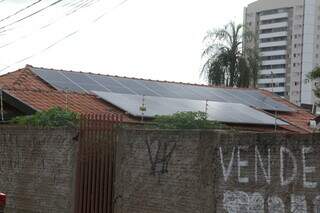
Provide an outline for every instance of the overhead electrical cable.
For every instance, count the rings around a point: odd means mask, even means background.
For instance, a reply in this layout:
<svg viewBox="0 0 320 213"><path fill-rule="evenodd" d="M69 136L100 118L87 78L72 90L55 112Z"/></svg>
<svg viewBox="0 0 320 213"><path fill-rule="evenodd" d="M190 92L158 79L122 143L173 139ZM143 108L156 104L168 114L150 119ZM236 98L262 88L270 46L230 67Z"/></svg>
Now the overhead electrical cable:
<svg viewBox="0 0 320 213"><path fill-rule="evenodd" d="M8 27L18 23L27 19L45 10L63 1L64 0L58 0L45 7L30 14L19 19L4 26L0 27L0 29L4 29ZM1 33L4 31L0 32Z"/></svg>
<svg viewBox="0 0 320 213"><path fill-rule="evenodd" d="M75 35L81 31L83 29L81 28L78 29L70 33L58 40L54 42L45 48L36 53L34 53L13 63L0 70L0 72L2 72L13 66L25 61L29 59L33 58L42 53L47 51L65 40ZM125 3L130 0L124 0L122 1L111 9L106 11L100 15L91 22L91 24L96 22L100 20L102 18L110 13L114 10L125 4Z"/></svg>
<svg viewBox="0 0 320 213"><path fill-rule="evenodd" d="M87 7L91 6L100 0L89 0L91 1L86 4L81 6L83 7L73 8L61 17L46 24L42 26L37 30L39 31L44 30L44 29L49 27L55 24L61 20L65 17L69 16L77 12L85 7ZM0 44L0 49L3 48L7 47L21 40L21 39L25 39L29 37L35 33L35 31L32 32L28 34L25 34L11 41L7 42L3 44ZM8 29L11 30L13 29ZM80 0L79 2L81 2Z"/></svg>
<svg viewBox="0 0 320 213"><path fill-rule="evenodd" d="M12 17L13 17L26 10L39 3L43 1L44 0L39 0L23 8L8 16L4 18L0 19L0 23L6 20L11 18Z"/></svg>

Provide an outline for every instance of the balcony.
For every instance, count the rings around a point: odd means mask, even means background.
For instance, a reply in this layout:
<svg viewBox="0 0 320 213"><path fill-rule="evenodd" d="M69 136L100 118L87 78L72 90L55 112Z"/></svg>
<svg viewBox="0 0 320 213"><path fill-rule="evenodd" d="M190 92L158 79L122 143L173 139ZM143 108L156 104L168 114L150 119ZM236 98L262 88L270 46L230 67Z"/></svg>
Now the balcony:
<svg viewBox="0 0 320 213"><path fill-rule="evenodd" d="M278 22L280 23L276 23L268 24L260 25L260 29L259 27L260 30L271 29L284 27L288 27L288 22Z"/></svg>
<svg viewBox="0 0 320 213"><path fill-rule="evenodd" d="M260 34L259 37L261 39L268 38L281 37L286 36L288 35L287 31L280 31L282 32L267 33Z"/></svg>
<svg viewBox="0 0 320 213"><path fill-rule="evenodd" d="M271 69L269 70L261 70L259 73L259 74L264 75L271 75L272 73L275 74L281 74L286 73L286 69Z"/></svg>
<svg viewBox="0 0 320 213"><path fill-rule="evenodd" d="M259 47L262 48L266 47L281 46L285 46L287 45L287 41L278 41L274 42L271 42L259 43Z"/></svg>
<svg viewBox="0 0 320 213"><path fill-rule="evenodd" d="M286 79L284 78L272 78L274 79L270 78L265 78L267 79L260 79L258 80L258 84L264 84L279 83L285 83Z"/></svg>
<svg viewBox="0 0 320 213"><path fill-rule="evenodd" d="M265 15L260 16L260 20L262 21L275 19L284 18L288 18L289 16L289 14L287 13L275 13L277 14Z"/></svg>
<svg viewBox="0 0 320 213"><path fill-rule="evenodd" d="M266 56L272 56L283 55L287 55L287 50L275 50L277 51L273 51L261 52L260 55L261 57Z"/></svg>
<svg viewBox="0 0 320 213"><path fill-rule="evenodd" d="M275 65L282 64L286 64L287 61L284 59L280 59L276 60L270 60L262 61L262 66L269 65Z"/></svg>

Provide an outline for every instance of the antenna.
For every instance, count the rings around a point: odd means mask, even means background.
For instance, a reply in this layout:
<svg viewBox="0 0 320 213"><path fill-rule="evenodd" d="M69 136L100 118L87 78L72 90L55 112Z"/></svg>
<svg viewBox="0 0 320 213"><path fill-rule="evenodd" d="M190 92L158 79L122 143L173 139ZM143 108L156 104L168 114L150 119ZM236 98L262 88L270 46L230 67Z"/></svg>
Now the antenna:
<svg viewBox="0 0 320 213"><path fill-rule="evenodd" d="M1 117L1 121L4 121L4 116L3 101L3 91L1 87L0 90L0 105Z"/></svg>
<svg viewBox="0 0 320 213"><path fill-rule="evenodd" d="M141 112L141 122L145 121L144 120L144 114L146 110L145 99L145 95L143 95L142 98L142 103L139 109Z"/></svg>
<svg viewBox="0 0 320 213"><path fill-rule="evenodd" d="M274 93L274 74L271 70L271 77L272 89L272 93Z"/></svg>
<svg viewBox="0 0 320 213"><path fill-rule="evenodd" d="M206 117L208 114L208 99L206 99L205 108Z"/></svg>
<svg viewBox="0 0 320 213"><path fill-rule="evenodd" d="M65 109L67 112L68 108L68 88L66 88L65 91Z"/></svg>
<svg viewBox="0 0 320 213"><path fill-rule="evenodd" d="M277 132L277 122L278 116L278 112L279 111L275 110L275 122L274 131ZM275 108L277 108L276 105Z"/></svg>

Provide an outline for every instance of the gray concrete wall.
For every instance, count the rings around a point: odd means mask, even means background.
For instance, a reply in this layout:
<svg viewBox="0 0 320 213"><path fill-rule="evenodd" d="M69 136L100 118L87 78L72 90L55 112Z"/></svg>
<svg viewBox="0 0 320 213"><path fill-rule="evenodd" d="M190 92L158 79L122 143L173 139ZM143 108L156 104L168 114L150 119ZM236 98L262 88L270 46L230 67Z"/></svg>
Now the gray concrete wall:
<svg viewBox="0 0 320 213"><path fill-rule="evenodd" d="M1 127L0 132L0 191L7 194L7 200L6 213L32 213L36 212L51 213L63 212L68 213L73 212L74 187L74 183L76 164L76 158L77 142L73 140L77 133L73 130L59 129L33 129Z"/></svg>
<svg viewBox="0 0 320 213"><path fill-rule="evenodd" d="M118 145L115 190L115 213L181 213L244 212L248 213L267 212L320 212L320 135L287 135L223 132L185 131L181 132L171 131L123 130Z"/></svg>

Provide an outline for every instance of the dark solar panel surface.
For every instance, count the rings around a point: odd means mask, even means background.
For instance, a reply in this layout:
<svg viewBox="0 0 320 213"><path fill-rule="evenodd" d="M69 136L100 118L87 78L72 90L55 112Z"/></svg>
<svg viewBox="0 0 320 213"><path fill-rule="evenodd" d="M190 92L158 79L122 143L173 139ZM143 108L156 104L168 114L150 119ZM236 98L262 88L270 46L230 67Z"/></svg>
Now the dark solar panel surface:
<svg viewBox="0 0 320 213"><path fill-rule="evenodd" d="M187 84L152 81L148 80L133 79L120 77L85 73L46 69L44 68L32 68L33 72L45 81L59 90L67 90L79 92L101 91L125 94L143 95L194 100L206 100L218 102L233 103L239 103L259 109L274 111L282 111L287 112L294 111L287 106L274 100L271 98L262 94L259 90L235 89L215 88L211 87Z"/></svg>
<svg viewBox="0 0 320 213"><path fill-rule="evenodd" d="M96 91L91 91L96 95L106 101L118 107L132 115L138 117L142 116L142 112L140 110L140 106L144 103L146 107L144 114L145 117L153 117L157 115L170 115L177 112L196 111L207 111L209 120L213 120L226 123L248 124L269 125L275 125L275 121L279 125L288 125L284 121L278 120L264 113L242 104L236 103L229 103L198 100L183 99L177 98L170 98L154 96L147 96L124 94L106 92ZM206 109L206 104L208 105L207 110Z"/></svg>

